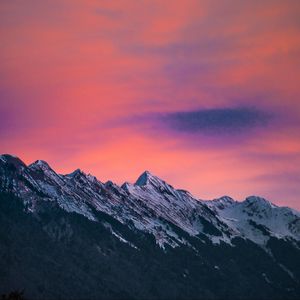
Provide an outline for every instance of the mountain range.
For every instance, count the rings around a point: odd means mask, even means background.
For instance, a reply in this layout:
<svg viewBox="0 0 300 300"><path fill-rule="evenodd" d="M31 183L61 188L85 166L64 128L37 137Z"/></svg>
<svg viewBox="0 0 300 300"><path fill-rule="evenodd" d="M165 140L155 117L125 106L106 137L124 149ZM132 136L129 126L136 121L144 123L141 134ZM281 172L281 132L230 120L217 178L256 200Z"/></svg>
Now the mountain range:
<svg viewBox="0 0 300 300"><path fill-rule="evenodd" d="M103 183L93 176L78 169L67 175L58 174L44 161L38 160L28 166L15 156L5 154L0 156L0 293L8 293L14 290L23 290L27 299L300 299L300 212L287 207L280 207L259 196L250 196L240 203L228 196L208 201L197 199L187 191L174 188L163 180L147 171L140 175L134 184L126 182L121 186L109 181Z"/></svg>

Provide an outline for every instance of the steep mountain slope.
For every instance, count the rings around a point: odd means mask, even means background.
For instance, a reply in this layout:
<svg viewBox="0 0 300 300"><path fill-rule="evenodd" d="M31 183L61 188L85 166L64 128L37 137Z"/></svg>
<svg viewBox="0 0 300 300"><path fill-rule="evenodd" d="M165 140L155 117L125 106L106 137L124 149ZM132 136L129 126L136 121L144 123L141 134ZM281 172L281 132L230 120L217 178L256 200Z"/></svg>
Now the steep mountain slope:
<svg viewBox="0 0 300 300"><path fill-rule="evenodd" d="M162 180L146 171L138 179L135 184L124 183L121 187L111 182L104 183L78 169L67 175L59 175L44 161L38 160L27 167L19 158L4 154L0 158L0 270L0 292L6 292L16 288L24 288L30 298L95 299L168 299L172 298L189 299L246 299L272 299L297 299L300 294L300 213L287 207L278 207L259 197L249 197L243 202L237 202L229 197L208 201L197 200L186 191L177 190Z"/></svg>
<svg viewBox="0 0 300 300"><path fill-rule="evenodd" d="M27 167L19 159L3 155L2 160L2 169L3 183L2 190L19 196L25 200L28 210L34 211L37 202L46 200L55 201L64 209L69 212L76 212L85 216L91 220L96 221L92 208L109 214L123 223L132 222L136 228L152 233L156 236L156 241L162 245L166 243L175 246L186 242L172 230L172 225L176 225L187 233L194 235L204 232L216 240L229 241L230 230L207 205L193 198L189 193L176 190L165 182L147 172L141 175L134 185L127 183L120 187L110 182L103 184L94 177L86 174L79 170L67 175L57 175L46 162L39 160ZM7 171L14 176L6 176Z"/></svg>
<svg viewBox="0 0 300 300"><path fill-rule="evenodd" d="M244 202L236 202L227 198L225 200L224 198L212 201L208 205L221 216L223 221L227 223L231 228L235 228L242 235L260 244L265 244L270 236L276 237L282 239L299 240L300 228L300 213L287 207L279 207L266 200L263 198L255 196L247 197Z"/></svg>

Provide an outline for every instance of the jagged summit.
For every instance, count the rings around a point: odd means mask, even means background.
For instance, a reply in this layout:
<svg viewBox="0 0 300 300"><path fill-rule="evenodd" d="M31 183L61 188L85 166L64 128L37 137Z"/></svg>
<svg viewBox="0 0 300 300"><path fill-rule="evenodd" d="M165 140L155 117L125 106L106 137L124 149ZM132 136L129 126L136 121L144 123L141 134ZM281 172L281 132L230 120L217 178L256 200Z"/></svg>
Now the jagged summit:
<svg viewBox="0 0 300 300"><path fill-rule="evenodd" d="M237 202L232 198L229 196L222 196L222 197L214 199L210 201L210 200L207 201L208 205L218 207L216 208L223 209L232 206L232 205Z"/></svg>
<svg viewBox="0 0 300 300"><path fill-rule="evenodd" d="M86 175L85 172L84 172L79 168L78 168L72 172L68 174L66 174L66 176L71 177L80 176L84 175L84 176Z"/></svg>
<svg viewBox="0 0 300 300"><path fill-rule="evenodd" d="M134 185L135 186L141 186L139 187L147 186L151 186L153 187L163 189L161 188L173 189L173 187L167 183L162 179L154 175L148 171L146 170L139 176Z"/></svg>
<svg viewBox="0 0 300 300"><path fill-rule="evenodd" d="M100 183L96 177L90 174L85 173L84 171L78 168L79 169L77 169L70 173L65 175L68 178L72 180L80 180L84 182L87 181L91 183Z"/></svg>
<svg viewBox="0 0 300 300"><path fill-rule="evenodd" d="M227 203L231 204L229 203L234 203L235 201L232 197L225 195L219 198L214 199L213 201L218 202Z"/></svg>
<svg viewBox="0 0 300 300"><path fill-rule="evenodd" d="M245 205L250 206L254 205L262 207L277 207L277 206L264 198L259 196L248 196L247 198L246 196L245 202L244 200Z"/></svg>
<svg viewBox="0 0 300 300"><path fill-rule="evenodd" d="M217 201L218 201L223 204L227 206L229 206L234 204L238 201L235 201L232 197L225 195L227 196L223 196L218 199L214 200Z"/></svg>
<svg viewBox="0 0 300 300"><path fill-rule="evenodd" d="M153 175L148 171L147 170L143 172L138 178L135 183L135 185L139 186L143 186L148 184L158 179L157 177Z"/></svg>
<svg viewBox="0 0 300 300"><path fill-rule="evenodd" d="M235 201L232 197L225 195L219 198L220 199L221 199L227 202L235 202Z"/></svg>
<svg viewBox="0 0 300 300"><path fill-rule="evenodd" d="M132 184L130 184L130 183L126 181L127 182L124 182L121 186L121 188L127 191L129 191L130 187L131 189Z"/></svg>
<svg viewBox="0 0 300 300"><path fill-rule="evenodd" d="M43 160L36 160L36 161L29 165L28 167L32 169L41 169L45 170L47 169L51 169L51 168L47 162Z"/></svg>
<svg viewBox="0 0 300 300"><path fill-rule="evenodd" d="M258 202L270 202L268 201L264 198L259 196L253 195L246 197L245 201L249 203Z"/></svg>

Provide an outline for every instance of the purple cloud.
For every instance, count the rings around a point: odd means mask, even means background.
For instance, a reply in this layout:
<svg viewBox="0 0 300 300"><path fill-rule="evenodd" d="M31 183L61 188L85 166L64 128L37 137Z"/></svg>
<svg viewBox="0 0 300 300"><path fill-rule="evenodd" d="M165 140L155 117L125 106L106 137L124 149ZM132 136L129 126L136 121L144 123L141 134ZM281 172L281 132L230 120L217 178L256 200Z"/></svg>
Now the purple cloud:
<svg viewBox="0 0 300 300"><path fill-rule="evenodd" d="M248 108L244 107L242 108L225 108L203 109L188 111L174 112L160 115L159 119L164 125L168 129L179 132L186 133L198 133L219 135L234 134L241 134L254 128L263 127L267 126L270 120L271 116L270 114L254 108Z"/></svg>

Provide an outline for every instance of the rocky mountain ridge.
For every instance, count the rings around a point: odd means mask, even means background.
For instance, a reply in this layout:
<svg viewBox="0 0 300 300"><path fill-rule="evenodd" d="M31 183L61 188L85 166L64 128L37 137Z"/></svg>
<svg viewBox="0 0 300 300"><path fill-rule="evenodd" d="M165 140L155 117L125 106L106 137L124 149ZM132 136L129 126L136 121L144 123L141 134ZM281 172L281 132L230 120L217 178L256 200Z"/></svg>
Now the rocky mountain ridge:
<svg viewBox="0 0 300 300"><path fill-rule="evenodd" d="M27 209L33 212L37 201L55 201L65 210L83 215L92 220L97 221L90 208L107 213L122 223L132 222L136 228L154 234L158 243L162 246L167 243L175 247L185 242L165 224L165 221L172 223L191 235L204 234L215 243L223 242L230 243L231 239L237 236L241 236L261 245L265 244L269 236L275 236L280 238L300 240L300 213L295 210L285 207L279 207L260 197L254 196L249 197L243 202L238 202L227 196L210 201L203 201L195 198L189 193L182 190L177 190L163 180L146 171L141 175L134 184L126 182L121 187L110 181L103 183L93 176L89 175L78 169L69 174L59 176L45 161L39 160L27 166L18 158L8 155L2 155L0 160L1 172L1 191L10 192L26 200ZM9 177L8 173L13 166L16 176ZM211 232L204 232L205 225L211 227Z"/></svg>
<svg viewBox="0 0 300 300"><path fill-rule="evenodd" d="M79 269L72 272L75 282L85 282L88 298L105 299L168 299L173 296L189 299L252 299L257 296L261 299L283 299L297 299L300 293L300 212L287 207L279 207L260 197L250 196L240 203L227 196L209 201L197 200L187 191L176 189L161 179L146 170L134 184L126 182L121 187L110 181L103 183L93 176L78 169L67 175L57 174L46 161L38 160L27 166L18 158L11 155L0 155L0 238L5 242L0 247L0 265L4 271L0 273L0 281L5 289L0 286L0 291L12 289L19 286L28 288L30 297L40 297L81 298L77 294L86 289L75 290L67 275L52 275L62 269L70 271L76 263ZM141 282L138 288L125 274L132 269ZM165 278L166 289L159 289L160 283L152 286L153 280L161 280L161 273ZM38 267L42 263L50 273L43 275L47 282L40 282L43 270ZM147 265L152 271L145 276L143 264ZM17 259L6 259L7 254ZM63 285L59 276L64 276ZM53 246L42 247L43 243ZM91 258L95 267L92 271ZM58 265L52 263L58 259ZM188 284L191 290L186 292ZM102 267L106 272L99 272ZM21 264L23 272L18 269ZM82 249L78 254L76 249Z"/></svg>

